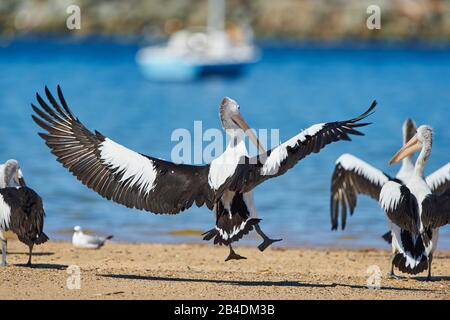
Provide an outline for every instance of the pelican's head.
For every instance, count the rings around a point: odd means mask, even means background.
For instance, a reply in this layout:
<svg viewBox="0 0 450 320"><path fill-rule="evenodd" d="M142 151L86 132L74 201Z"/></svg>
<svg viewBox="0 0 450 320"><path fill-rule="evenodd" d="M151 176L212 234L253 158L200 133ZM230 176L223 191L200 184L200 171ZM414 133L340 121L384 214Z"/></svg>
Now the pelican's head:
<svg viewBox="0 0 450 320"><path fill-rule="evenodd" d="M9 159L5 164L5 174L4 172L5 185L8 187L22 186L22 187L26 186L26 184L18 161L13 159Z"/></svg>
<svg viewBox="0 0 450 320"><path fill-rule="evenodd" d="M226 96L222 101L219 111L220 119L223 127L228 134L233 137L237 134L242 130L250 139L261 152L265 152L264 148L246 122L243 118L240 113L240 107L238 103L234 100Z"/></svg>
<svg viewBox="0 0 450 320"><path fill-rule="evenodd" d="M417 131L417 127L415 123L412 119L408 119L404 122L403 127L403 143L404 145L410 140L413 138Z"/></svg>
<svg viewBox="0 0 450 320"><path fill-rule="evenodd" d="M425 147L428 150L427 157L431 151L432 142L433 138L433 131L431 127L426 125L421 125L417 130L415 135L396 153L389 163L392 164L396 163L400 161Z"/></svg>
<svg viewBox="0 0 450 320"><path fill-rule="evenodd" d="M74 230L76 233L81 232L82 232L82 228L81 227L77 225L77 226L74 227Z"/></svg>

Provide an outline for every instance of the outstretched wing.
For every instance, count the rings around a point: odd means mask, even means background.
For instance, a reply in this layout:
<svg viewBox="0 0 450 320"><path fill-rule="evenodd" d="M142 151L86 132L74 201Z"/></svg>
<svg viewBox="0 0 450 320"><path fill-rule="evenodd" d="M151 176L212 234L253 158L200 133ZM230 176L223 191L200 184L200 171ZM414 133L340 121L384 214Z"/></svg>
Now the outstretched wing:
<svg viewBox="0 0 450 320"><path fill-rule="evenodd" d="M381 206L385 211L388 218L396 225L402 229L404 229L414 234L418 234L419 230L419 218L418 203L416 198L406 186L394 181L388 181L383 187L380 193L380 197L379 201Z"/></svg>
<svg viewBox="0 0 450 320"><path fill-rule="evenodd" d="M354 128L364 127L370 123L358 123L363 119L371 115L376 105L376 101L374 101L368 110L360 116L350 120L319 124L314 125L295 136L286 142L270 150L266 153L253 158L244 157L236 170L229 187L232 190L243 192L248 192L266 180L283 174L298 163L299 161L312 153L317 153L330 143L342 140L351 141L350 135L365 135Z"/></svg>
<svg viewBox="0 0 450 320"><path fill-rule="evenodd" d="M166 213L173 214L178 213L192 206L195 201L198 207L206 203L210 209L214 206L215 192L208 186L208 178L209 166L196 166L176 164L137 153L117 143L98 132L92 133L73 115L66 102L59 85L57 91L60 105L46 87L45 92L51 107L37 94L36 96L41 109L32 104L32 108L36 114L32 116L35 122L48 133L39 133L60 163L65 167L84 184L106 198L131 208L135 208L156 213Z"/></svg>
<svg viewBox="0 0 450 320"><path fill-rule="evenodd" d="M433 192L434 193L441 193L450 188L450 163L448 163L448 164L442 167L427 177L426 180L427 183Z"/></svg>
<svg viewBox="0 0 450 320"><path fill-rule="evenodd" d="M364 161L350 154L344 154L337 160L334 172L332 177L331 196L330 208L331 212L331 216L332 230L336 230L339 225L339 211L341 211L341 225L343 230L345 229L347 217L348 210L352 216L357 203L357 194L364 194L378 201L382 187L386 183L392 178Z"/></svg>
<svg viewBox="0 0 450 320"><path fill-rule="evenodd" d="M440 194L434 194L428 195L422 203L422 222L425 228L432 228L432 229L441 227L450 223L450 188L444 192Z"/></svg>

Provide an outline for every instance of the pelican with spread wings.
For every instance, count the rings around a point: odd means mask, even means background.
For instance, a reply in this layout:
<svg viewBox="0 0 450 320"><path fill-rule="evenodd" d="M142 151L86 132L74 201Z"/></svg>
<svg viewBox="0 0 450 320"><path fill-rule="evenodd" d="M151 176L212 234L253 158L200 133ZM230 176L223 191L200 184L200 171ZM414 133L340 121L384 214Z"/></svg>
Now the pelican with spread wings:
<svg viewBox="0 0 450 320"><path fill-rule="evenodd" d="M376 105L375 100L368 110L358 117L349 120L317 124L301 132L286 142L270 150L266 151L241 115L239 103L229 98L224 98L219 108L220 120L230 139L226 151L209 164L198 166L183 164L177 164L133 151L112 140L97 131L91 133L70 110L59 85L57 89L58 102L46 86L45 93L50 105L37 93L36 97L41 109L32 104L34 112L33 119L46 133L39 133L58 161L84 184L105 198L126 206L159 214L177 214L191 207L194 203L198 206L205 205L216 214L215 227L204 234L204 240L213 240L215 244L227 245L231 249L227 260L244 258L235 253L231 245L255 228L262 236L264 240L260 247L264 249L274 241L263 234L259 227L260 219L256 218L252 194L254 188L268 179L282 175L302 159L313 153L317 153L328 144L342 140L351 140L350 135L364 135L356 129L369 124L359 122L372 113ZM248 156L244 138L245 133L262 153L252 159Z"/></svg>

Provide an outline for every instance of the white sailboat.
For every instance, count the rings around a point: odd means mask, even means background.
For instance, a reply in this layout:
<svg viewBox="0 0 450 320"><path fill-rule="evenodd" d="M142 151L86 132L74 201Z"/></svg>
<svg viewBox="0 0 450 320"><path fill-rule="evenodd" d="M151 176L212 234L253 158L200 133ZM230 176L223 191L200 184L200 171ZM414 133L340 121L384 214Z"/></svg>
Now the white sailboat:
<svg viewBox="0 0 450 320"><path fill-rule="evenodd" d="M251 32L240 32L238 37L231 35L225 31L225 0L208 0L208 28L198 28L181 30L173 34L165 45L145 47L139 50L136 59L145 76L152 80L181 81L191 80L206 74L238 74L248 66L255 63L259 60L259 50L253 45Z"/></svg>

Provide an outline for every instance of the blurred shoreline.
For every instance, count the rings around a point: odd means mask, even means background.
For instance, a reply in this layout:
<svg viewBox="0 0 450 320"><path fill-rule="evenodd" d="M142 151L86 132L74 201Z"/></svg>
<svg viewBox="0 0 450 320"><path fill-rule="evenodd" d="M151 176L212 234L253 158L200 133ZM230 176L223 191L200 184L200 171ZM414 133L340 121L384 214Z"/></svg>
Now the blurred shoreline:
<svg viewBox="0 0 450 320"><path fill-rule="evenodd" d="M314 40L387 40L398 41L409 40L448 41L450 37L450 2L442 0L351 0L347 1L305 0L286 0L234 1L228 0L226 4L226 28L234 31L236 27L253 29L256 39ZM72 1L50 0L3 0L0 5L0 35L14 37L26 34L37 34L60 33L80 35L100 34L124 37L132 35L151 40L164 38L181 29L207 25L207 0L197 1L182 0L160 1L112 1L76 0ZM76 5L80 8L81 18L81 30L67 30L66 21L70 14L66 9L71 5ZM368 9L373 4L381 9L381 30L369 30L365 24L369 16Z"/></svg>

